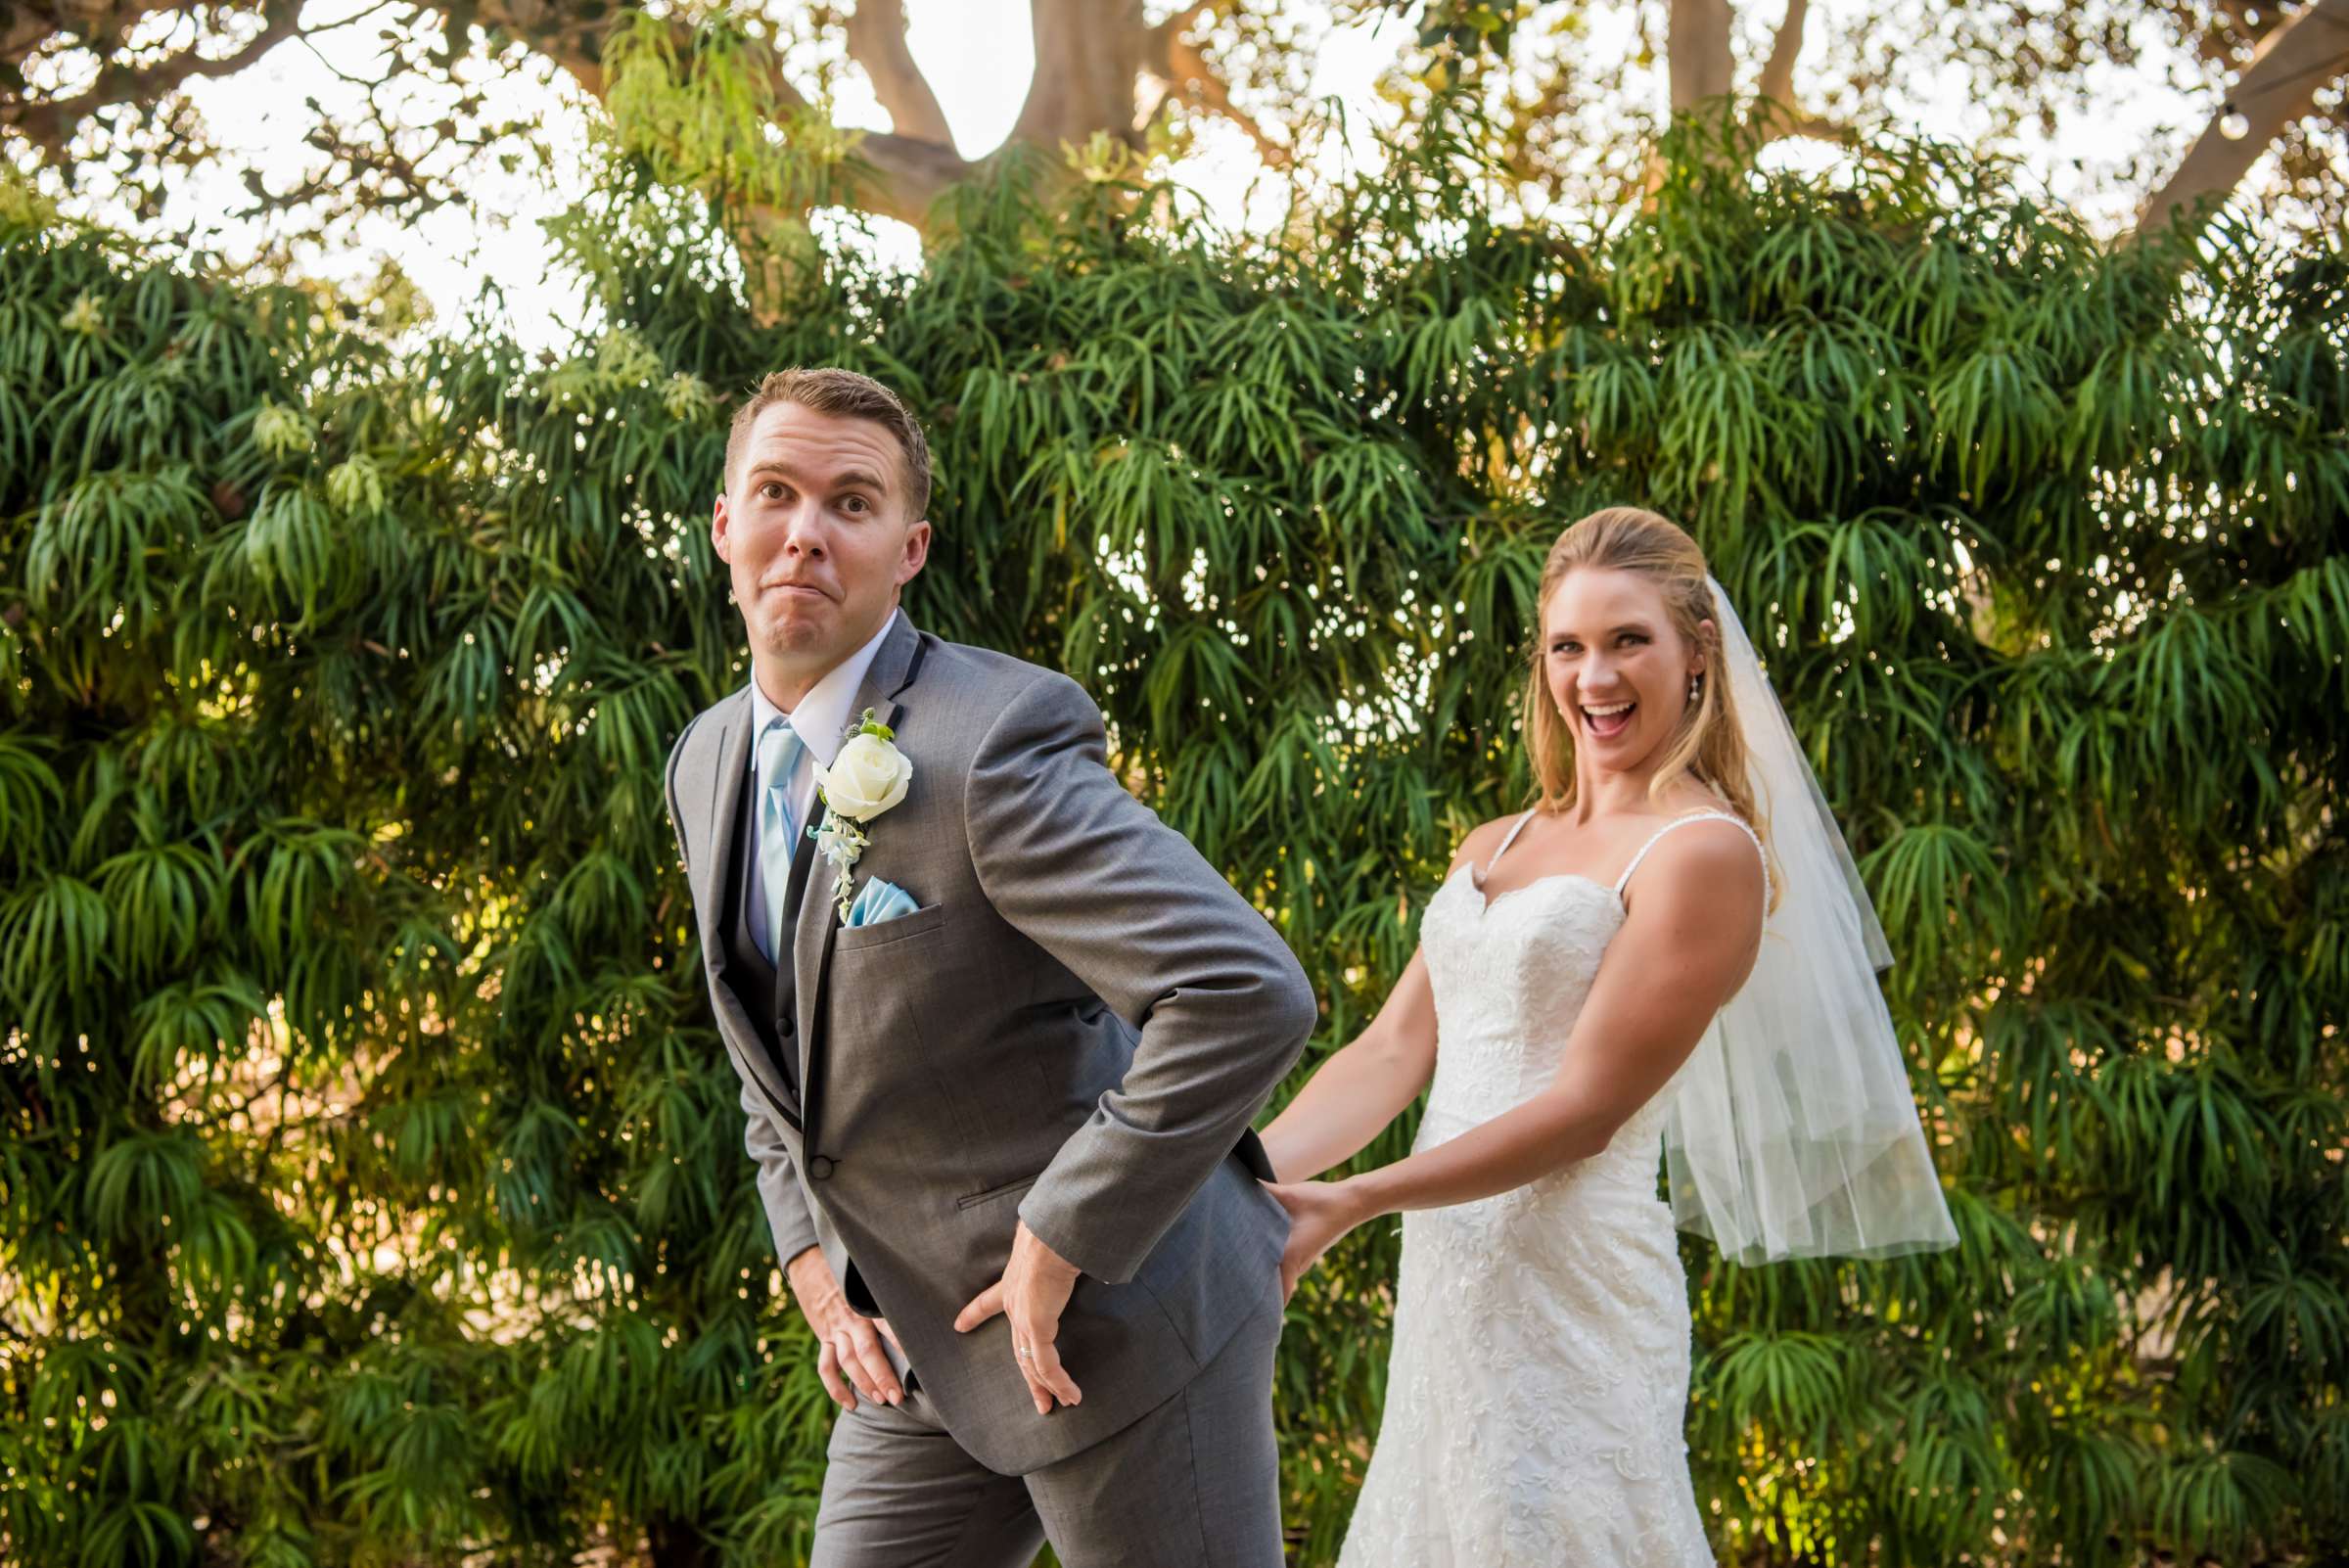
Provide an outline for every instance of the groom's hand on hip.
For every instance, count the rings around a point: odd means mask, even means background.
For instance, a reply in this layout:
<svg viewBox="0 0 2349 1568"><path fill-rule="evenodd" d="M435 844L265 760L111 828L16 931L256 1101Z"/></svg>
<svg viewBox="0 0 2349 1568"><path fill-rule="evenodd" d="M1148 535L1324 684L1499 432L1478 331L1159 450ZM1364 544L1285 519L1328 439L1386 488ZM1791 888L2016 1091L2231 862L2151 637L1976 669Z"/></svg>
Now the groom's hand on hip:
<svg viewBox="0 0 2349 1568"><path fill-rule="evenodd" d="M1048 1414L1057 1403L1073 1407L1081 1402L1081 1393L1060 1362L1056 1348L1057 1325L1081 1271L1030 1231L1023 1221L1016 1229L1011 1255L1002 1278L969 1303L955 1318L956 1331L968 1334L1001 1312L1011 1330L1013 1354L1039 1414Z"/></svg>
<svg viewBox="0 0 2349 1568"><path fill-rule="evenodd" d="M854 1311L847 1302L834 1273L819 1249L807 1247L785 1267L791 1290L819 1342L818 1374L827 1394L845 1410L855 1410L859 1399L892 1406L901 1405L905 1395L880 1339L885 1333L894 1344L896 1339L885 1320L869 1318Z"/></svg>

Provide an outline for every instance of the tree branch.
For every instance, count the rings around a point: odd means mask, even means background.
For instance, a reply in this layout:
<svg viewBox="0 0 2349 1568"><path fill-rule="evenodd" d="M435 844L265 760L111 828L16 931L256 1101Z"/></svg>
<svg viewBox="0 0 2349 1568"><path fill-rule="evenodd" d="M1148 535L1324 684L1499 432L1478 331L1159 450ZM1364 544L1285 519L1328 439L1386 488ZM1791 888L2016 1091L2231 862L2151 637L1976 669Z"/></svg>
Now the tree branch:
<svg viewBox="0 0 2349 1568"><path fill-rule="evenodd" d="M1844 145L1855 145L1859 134L1850 123L1819 115L1804 114L1793 116L1781 127L1784 135L1818 140Z"/></svg>
<svg viewBox="0 0 2349 1568"><path fill-rule="evenodd" d="M611 14L599 11L593 21L581 21L575 9L564 6L559 0L484 0L474 15L481 25L500 29L524 42L571 74L589 95L601 100L606 90L603 49L615 23ZM679 20L675 24L680 59L691 53L691 26Z"/></svg>
<svg viewBox="0 0 2349 1568"><path fill-rule="evenodd" d="M1227 118L1247 134L1267 165L1286 167L1293 150L1270 139L1257 120L1233 101L1228 84L1188 34L1215 19L1220 7L1210 0L1177 13L1152 30L1146 68L1169 84L1169 96Z"/></svg>
<svg viewBox="0 0 2349 1568"><path fill-rule="evenodd" d="M253 63L279 43L299 33L300 0L272 0L259 11L264 25L252 39L227 56L214 58L198 54L193 47L176 56L136 68L102 63L95 82L85 92L64 99L0 101L0 125L17 131L62 161L66 158L73 130L83 118L103 108L126 102L153 103L191 80L228 75Z"/></svg>
<svg viewBox="0 0 2349 1568"><path fill-rule="evenodd" d="M104 0L53 0L49 3L0 5L0 62L19 67L50 39L67 35L103 55L118 50L132 28L149 13L178 8L164 0L128 0L118 4Z"/></svg>
<svg viewBox="0 0 2349 1568"><path fill-rule="evenodd" d="M1747 115L1748 126L1767 133L1766 142L1795 137L1848 145L1856 141L1857 133L1853 126L1844 121L1805 112L1785 101L1766 96L1758 99Z"/></svg>
<svg viewBox="0 0 2349 1568"><path fill-rule="evenodd" d="M931 207L947 188L969 175L973 165L960 157L944 131L944 115L938 115L938 141L901 132L864 133L856 138L852 183L856 208L926 229ZM601 100L608 86L603 66L603 41L612 24L609 21L580 22L578 9L560 0L484 0L479 15L483 24L500 26L563 68L590 94ZM755 65L772 101L786 111L806 112L809 101L788 80L780 54L771 48L755 52ZM672 26L672 49L680 61L690 57L696 44L693 26L679 19ZM895 0L868 0L876 13L864 21L868 28L898 8ZM749 215L758 223L774 223L797 215L764 209ZM903 49L901 21L896 35L896 48Z"/></svg>
<svg viewBox="0 0 2349 1568"><path fill-rule="evenodd" d="M0 87L0 131L37 142L62 160L91 115L117 105L152 107L194 78L222 76L248 66L283 40L352 23L350 17L312 30L299 25L299 0L0 0L0 67L18 68L13 87ZM1170 82L1216 113L1229 115L1274 160L1283 152L1230 102L1228 88L1190 45L1174 54L1185 26L1206 22L1232 2L1186 7L1157 51L1139 0L1031 0L1037 65L1011 139L1051 153L1103 132L1137 149L1142 140L1136 89L1146 62L1167 55ZM905 46L903 0L862 0L847 23L851 54L869 73L896 130L855 136L848 199L865 210L926 226L935 201L976 168L956 152L935 93ZM605 49L617 27L637 25L642 13L593 0L467 0L460 14L449 0L383 0L470 24L526 46L563 70L591 98L608 98ZM410 165L390 137L383 148L357 148L329 126L318 149L413 199L449 200L447 183ZM105 58L95 81L69 96L38 101L22 86L21 68L46 54L87 48ZM160 15L175 15L194 23L200 45L137 67L112 64L134 28ZM779 51L753 47L728 69L751 70L780 113L807 114L811 106L787 78ZM254 186L255 201L268 205L326 197L345 174L331 169L299 185L292 198ZM672 13L667 22L678 61L692 57L700 35L688 21ZM232 48L223 25L250 26L257 19L259 32ZM215 60L200 49L231 48Z"/></svg>
<svg viewBox="0 0 2349 1568"><path fill-rule="evenodd" d="M1757 91L1760 98L1790 106L1794 103L1793 70L1802 48L1809 0L1788 0L1785 16L1773 40L1772 51L1763 69Z"/></svg>
<svg viewBox="0 0 2349 1568"><path fill-rule="evenodd" d="M928 233L930 208L946 190L970 175L975 165L961 157L953 147L890 133L865 133L857 143L854 156L864 166L855 182L857 209L897 218Z"/></svg>
<svg viewBox="0 0 2349 1568"><path fill-rule="evenodd" d="M2171 177L2142 207L2132 239L2165 230L2178 221L2189 220L2202 198L2230 194L2288 124L2311 112L2317 91L2349 70L2349 0L2317 0L2268 32L2216 113ZM2221 127L2226 116L2238 112L2248 123L2245 135L2229 138Z"/></svg>
<svg viewBox="0 0 2349 1568"><path fill-rule="evenodd" d="M933 90L908 48L902 0L860 0L847 22L847 47L851 58L863 67L883 107L890 113L897 135L952 148L952 135Z"/></svg>

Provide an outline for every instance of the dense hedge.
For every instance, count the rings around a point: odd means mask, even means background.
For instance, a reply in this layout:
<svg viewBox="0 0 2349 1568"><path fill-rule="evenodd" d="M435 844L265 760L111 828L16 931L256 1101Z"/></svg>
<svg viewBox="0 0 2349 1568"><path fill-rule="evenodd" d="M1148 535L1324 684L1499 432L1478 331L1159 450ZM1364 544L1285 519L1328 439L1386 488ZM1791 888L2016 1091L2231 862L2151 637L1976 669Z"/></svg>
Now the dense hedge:
<svg viewBox="0 0 2349 1568"><path fill-rule="evenodd" d="M1287 249L1231 244L1107 186L1047 217L1012 182L980 191L919 279L801 253L770 326L741 308L715 225L655 187L604 191L570 232L613 325L558 365L468 338L402 354L303 293L249 289L66 225L0 228L0 1557L31 1564L550 1562L602 1539L664 1563L788 1561L805 1548L830 1418L804 1329L781 1298L661 803L659 761L688 715L746 677L738 625L706 535L727 397L767 367L848 362L903 389L936 438L939 546L908 601L921 624L1070 669L1099 697L1132 784L1271 914L1317 981L1331 1049L1378 1004L1457 835L1525 796L1512 716L1538 563L1561 525L1600 502L1651 503L1692 525L1747 618L1856 845L1901 960L1888 982L1965 1245L1924 1260L1738 1270L1690 1243L1700 1354L1689 1432L1705 1510L1739 1560L1943 1563L2349 1547L2349 1184L2344 1177L2349 843L2338 812L2349 714L2349 262L2214 231L2201 256L2152 245L2115 254L1955 159L1895 149L1828 185L1735 174L1685 147L1652 207L1586 239L1494 219L1433 143ZM1298 1561L1330 1561L1376 1424L1394 1236L1352 1237L1294 1306L1278 1382Z"/></svg>

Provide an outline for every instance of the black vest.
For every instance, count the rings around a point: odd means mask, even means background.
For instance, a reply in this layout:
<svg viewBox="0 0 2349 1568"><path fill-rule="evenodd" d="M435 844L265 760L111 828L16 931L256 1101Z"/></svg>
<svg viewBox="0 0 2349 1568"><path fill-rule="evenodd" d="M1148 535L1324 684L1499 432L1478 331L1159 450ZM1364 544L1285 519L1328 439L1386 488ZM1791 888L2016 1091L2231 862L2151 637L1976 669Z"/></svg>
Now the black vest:
<svg viewBox="0 0 2349 1568"><path fill-rule="evenodd" d="M806 1101L800 1080L796 1014L796 970L792 960L792 937L817 855L811 839L803 833L794 853L788 883L778 967L760 953L749 920L751 878L757 875L752 815L757 789L755 769L742 794L728 843L730 875L726 878L726 904L720 926L725 943L723 979L741 1001L800 1112ZM851 1308L868 1316L880 1316L880 1310L851 1259L841 1283ZM920 1386L910 1367L903 1369L908 1388Z"/></svg>
<svg viewBox="0 0 2349 1568"><path fill-rule="evenodd" d="M750 923L752 879L758 875L753 814L758 790L755 768L741 795L728 842L727 902L720 926L725 943L723 979L741 1001L795 1102L803 1100L799 1075L799 1044L796 1033L796 973L792 960L792 936L815 856L813 841L803 833L794 851L785 904L778 966L760 953Z"/></svg>

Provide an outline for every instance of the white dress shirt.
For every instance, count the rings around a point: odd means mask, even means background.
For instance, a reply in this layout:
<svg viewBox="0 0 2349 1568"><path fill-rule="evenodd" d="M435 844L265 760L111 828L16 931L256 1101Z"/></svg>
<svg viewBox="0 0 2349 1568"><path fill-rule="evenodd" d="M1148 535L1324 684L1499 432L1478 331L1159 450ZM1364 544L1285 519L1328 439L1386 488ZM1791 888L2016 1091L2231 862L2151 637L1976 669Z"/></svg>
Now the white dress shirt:
<svg viewBox="0 0 2349 1568"><path fill-rule="evenodd" d="M755 867L763 813L760 808L768 783L759 742L772 719L784 716L805 746L794 765L790 793L796 821L804 834L816 797L815 767L830 765L844 743L843 732L852 715L850 710L875 657L901 613L894 609L874 637L818 681L787 715L760 690L754 672L752 683L753 729L752 734L753 798L750 838L744 851ZM771 964L777 960L767 949L770 921L763 877L752 873L749 915L753 936Z"/></svg>

